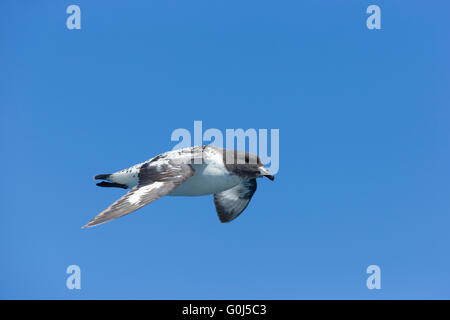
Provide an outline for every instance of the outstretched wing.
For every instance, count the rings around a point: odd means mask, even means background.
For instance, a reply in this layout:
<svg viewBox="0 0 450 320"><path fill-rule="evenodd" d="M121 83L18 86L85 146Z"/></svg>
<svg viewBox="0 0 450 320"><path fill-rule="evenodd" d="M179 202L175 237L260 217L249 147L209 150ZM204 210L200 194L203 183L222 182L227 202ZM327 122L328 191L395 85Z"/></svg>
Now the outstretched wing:
<svg viewBox="0 0 450 320"><path fill-rule="evenodd" d="M169 193L173 190L180 184L192 176L195 172L191 165L187 164L179 164L169 160L162 163L154 164L150 163L146 163L141 167L138 175L139 179L138 185L134 187L125 195L99 214L82 228L86 228L101 224L120 217L132 212Z"/></svg>
<svg viewBox="0 0 450 320"><path fill-rule="evenodd" d="M245 209L248 205L252 197L256 190L257 186L256 179L249 179L242 182L242 183L232 188L216 194L214 196L214 201L219 218L221 222L229 222L233 220L239 216Z"/></svg>

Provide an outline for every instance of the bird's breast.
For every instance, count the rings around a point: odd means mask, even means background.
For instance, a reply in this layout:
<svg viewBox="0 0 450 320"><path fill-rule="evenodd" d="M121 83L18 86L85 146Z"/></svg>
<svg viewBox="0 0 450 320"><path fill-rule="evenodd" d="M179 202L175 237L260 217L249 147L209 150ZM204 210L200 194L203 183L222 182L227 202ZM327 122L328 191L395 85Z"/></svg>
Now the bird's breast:
<svg viewBox="0 0 450 320"><path fill-rule="evenodd" d="M172 196L198 196L218 193L231 188L235 186L241 182L241 179L237 176L229 173L221 163L210 163L209 164L195 165L194 163L195 174L184 182L169 194Z"/></svg>

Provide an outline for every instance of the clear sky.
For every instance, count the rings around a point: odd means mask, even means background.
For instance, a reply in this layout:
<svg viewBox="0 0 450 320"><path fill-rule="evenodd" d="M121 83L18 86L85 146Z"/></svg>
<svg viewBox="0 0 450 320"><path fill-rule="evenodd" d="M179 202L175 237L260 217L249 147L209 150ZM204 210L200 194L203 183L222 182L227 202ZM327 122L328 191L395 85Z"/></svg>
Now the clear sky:
<svg viewBox="0 0 450 320"><path fill-rule="evenodd" d="M312 298L339 299L450 298L450 214L449 87L450 82L449 1L210 1L29 1L0 2L0 95L1 129L0 298L115 299L293 299ZM259 180L258 189L249 206L238 219L228 224L219 223L211 196L163 198L126 217L92 229L82 230L81 226L122 195L125 190L96 188L92 176L125 168L174 148L169 136L177 128L193 129L194 120L202 120L204 128L280 129L280 167L275 181ZM81 30L66 29L66 8L73 3L81 7ZM66 289L66 268L73 264L81 267L81 290ZM373 3L381 7L381 30L368 30L366 8ZM381 290L368 290L366 269L370 264L381 267Z"/></svg>

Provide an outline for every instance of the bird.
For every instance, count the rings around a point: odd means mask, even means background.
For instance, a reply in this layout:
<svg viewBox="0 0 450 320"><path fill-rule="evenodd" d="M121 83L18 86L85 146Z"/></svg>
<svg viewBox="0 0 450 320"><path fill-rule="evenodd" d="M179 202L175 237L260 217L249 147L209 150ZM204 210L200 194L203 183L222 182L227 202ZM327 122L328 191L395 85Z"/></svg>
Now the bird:
<svg viewBox="0 0 450 320"><path fill-rule="evenodd" d="M95 180L104 180L96 184L100 187L112 187L130 189L127 193L92 219L81 228L87 228L102 224L126 215L164 196L200 196L213 194L216 211L220 222L226 223L235 219L245 210L256 190L257 186L256 178L266 177L273 181L275 176L263 165L259 156L249 152L231 149L223 149L209 144L168 151L136 165L111 174L101 174L93 176Z"/></svg>

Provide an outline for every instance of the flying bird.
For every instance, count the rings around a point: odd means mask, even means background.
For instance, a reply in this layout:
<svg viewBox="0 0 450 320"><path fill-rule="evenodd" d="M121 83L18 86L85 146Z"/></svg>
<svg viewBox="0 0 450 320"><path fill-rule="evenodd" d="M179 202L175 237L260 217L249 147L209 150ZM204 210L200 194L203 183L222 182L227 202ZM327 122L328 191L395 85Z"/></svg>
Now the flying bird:
<svg viewBox="0 0 450 320"><path fill-rule="evenodd" d="M126 215L166 195L173 196L198 196L214 194L214 201L217 213L221 222L229 222L235 219L245 210L257 188L256 178L266 177L273 181L274 177L263 165L260 158L254 154L242 151L222 149L214 146L195 146L187 148L166 152L134 166L111 174L103 174L95 175L94 180L105 180L96 184L101 187L116 187L130 190L125 195L99 214L82 228L86 228L101 224Z"/></svg>

